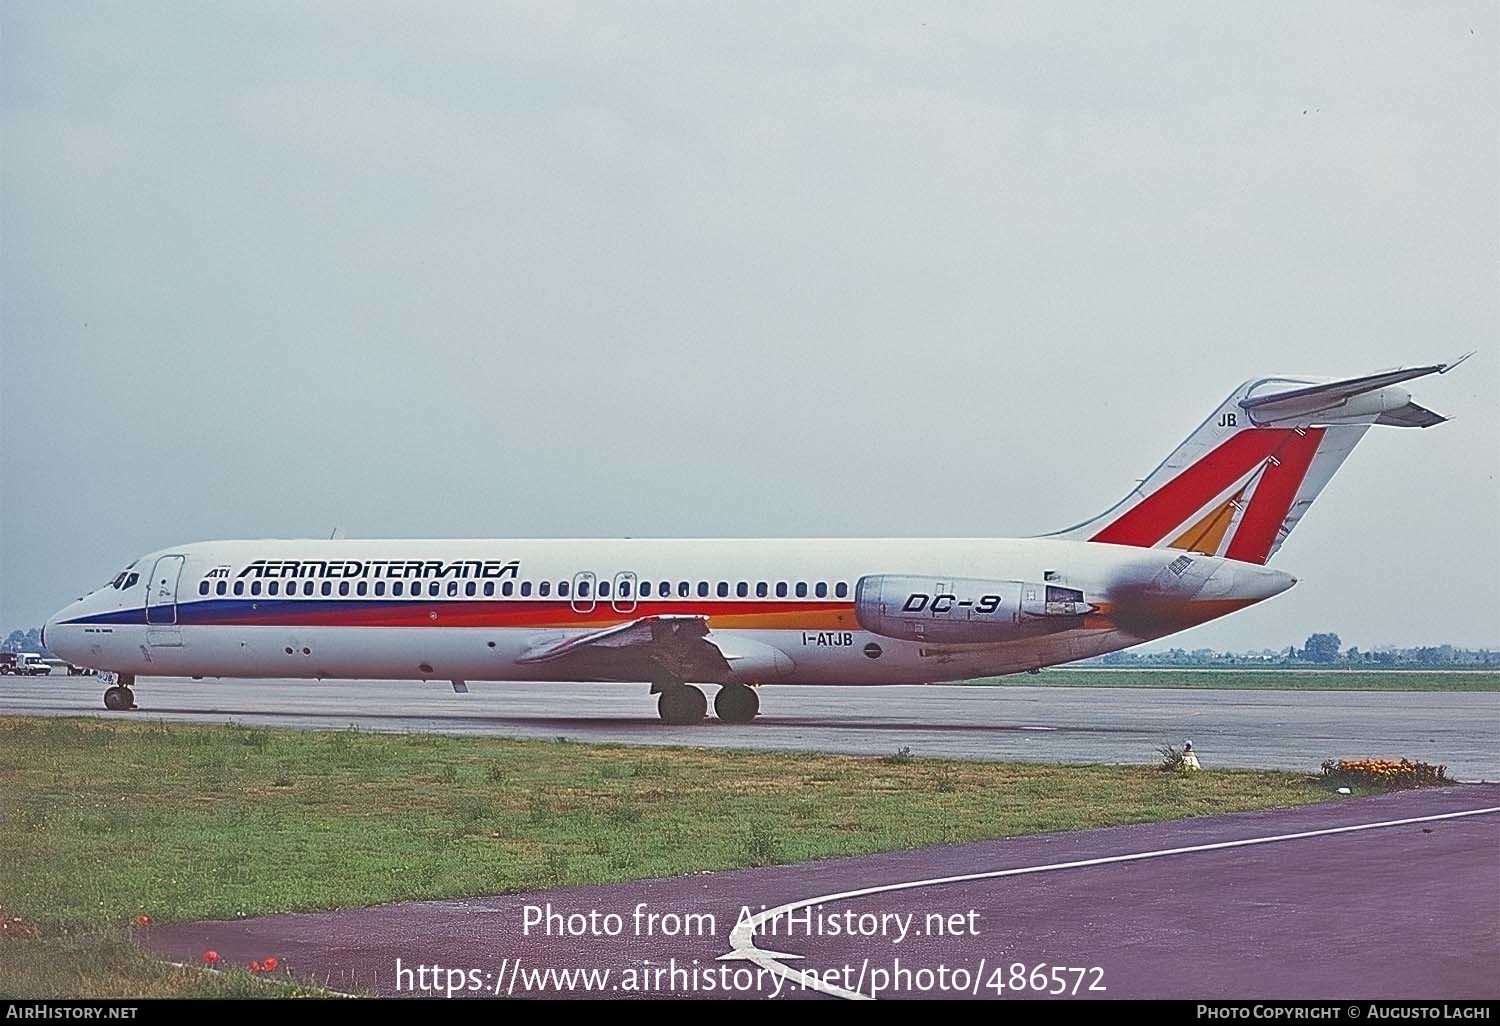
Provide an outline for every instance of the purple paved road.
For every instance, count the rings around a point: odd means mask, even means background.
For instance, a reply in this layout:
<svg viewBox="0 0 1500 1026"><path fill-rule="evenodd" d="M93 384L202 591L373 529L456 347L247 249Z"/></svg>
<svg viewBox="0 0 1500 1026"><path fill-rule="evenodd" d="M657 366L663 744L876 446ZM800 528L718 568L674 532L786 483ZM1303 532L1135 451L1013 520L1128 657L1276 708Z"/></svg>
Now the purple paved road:
<svg viewBox="0 0 1500 1026"><path fill-rule="evenodd" d="M897 890L814 905L809 923L826 931L810 937L800 911L791 936L757 936L758 948L806 956L785 964L866 994L885 981L884 997L974 995L1011 997L1011 965L1101 969L1104 991L1087 991L1097 974L1083 973L1079 997L1500 999L1500 816L1497 812L1382 828ZM461 981L492 991L585 997L581 983L527 982L529 974L550 969L609 969L608 996L724 996L726 983L739 995L820 996L749 960L723 961L738 914L850 890L1500 807L1500 785L1473 785L1279 810L1009 839L796 865L538 893L152 927L145 943L171 959L190 960L209 947L233 963L275 955L295 973L340 990L381 994L407 993L425 981L413 974L397 980L395 968L439 964L446 984L449 969L476 970ZM621 916L620 935L563 936L524 935L525 907L549 905L557 912ZM664 937L633 916L641 902L647 915L713 915L714 929L697 936ZM834 922L860 927L862 935L828 935ZM1078 974L1062 975L1070 991Z"/></svg>

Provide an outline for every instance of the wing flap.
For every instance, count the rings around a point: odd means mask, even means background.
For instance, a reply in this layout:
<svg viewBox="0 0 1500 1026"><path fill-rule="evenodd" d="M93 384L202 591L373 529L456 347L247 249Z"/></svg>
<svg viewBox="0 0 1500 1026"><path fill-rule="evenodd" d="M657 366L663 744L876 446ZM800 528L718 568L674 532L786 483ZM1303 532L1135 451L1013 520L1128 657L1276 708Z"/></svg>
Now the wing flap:
<svg viewBox="0 0 1500 1026"><path fill-rule="evenodd" d="M661 676L706 683L759 682L779 677L794 668L792 660L776 647L730 633L711 633L706 616L682 615L649 616L595 631L560 639L554 635L539 641L516 660L523 665L567 661L572 669L586 676L603 676L613 679L640 679L635 673L656 681Z"/></svg>
<svg viewBox="0 0 1500 1026"><path fill-rule="evenodd" d="M589 676L600 666L623 666L622 657L630 657L630 663L680 679L716 682L728 680L732 675L731 667L720 649L710 640L706 616L663 615L642 618L599 630L562 639L548 638L522 654L516 661L522 665L570 661Z"/></svg>
<svg viewBox="0 0 1500 1026"><path fill-rule="evenodd" d="M516 661L523 664L548 663L584 650L620 650L665 643L679 643L685 640L701 640L708 632L706 617L678 615L645 617L600 630L559 640L548 638L520 655Z"/></svg>

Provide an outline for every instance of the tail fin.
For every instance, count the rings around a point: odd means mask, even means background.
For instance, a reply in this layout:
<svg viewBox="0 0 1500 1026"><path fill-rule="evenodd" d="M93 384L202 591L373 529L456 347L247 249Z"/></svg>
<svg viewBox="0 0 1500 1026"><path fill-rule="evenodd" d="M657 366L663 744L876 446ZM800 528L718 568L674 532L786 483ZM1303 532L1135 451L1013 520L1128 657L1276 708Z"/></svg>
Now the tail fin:
<svg viewBox="0 0 1500 1026"><path fill-rule="evenodd" d="M1245 382L1156 469L1114 507L1094 519L1048 536L1151 548L1173 548L1261 564L1267 563L1370 426L1429 427L1448 419L1417 405L1398 383L1451 369L1472 353L1450 363L1398 369L1347 379L1323 379L1283 376L1264 377Z"/></svg>

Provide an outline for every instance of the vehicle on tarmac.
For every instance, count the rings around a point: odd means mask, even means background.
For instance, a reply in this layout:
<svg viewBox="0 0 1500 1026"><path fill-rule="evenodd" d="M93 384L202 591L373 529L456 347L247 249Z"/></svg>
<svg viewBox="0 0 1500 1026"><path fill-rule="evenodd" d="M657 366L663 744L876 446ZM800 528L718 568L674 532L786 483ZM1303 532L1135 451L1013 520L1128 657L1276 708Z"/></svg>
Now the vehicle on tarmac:
<svg viewBox="0 0 1500 1026"><path fill-rule="evenodd" d="M0 653L0 675L35 676L51 674L52 666L36 653Z"/></svg>

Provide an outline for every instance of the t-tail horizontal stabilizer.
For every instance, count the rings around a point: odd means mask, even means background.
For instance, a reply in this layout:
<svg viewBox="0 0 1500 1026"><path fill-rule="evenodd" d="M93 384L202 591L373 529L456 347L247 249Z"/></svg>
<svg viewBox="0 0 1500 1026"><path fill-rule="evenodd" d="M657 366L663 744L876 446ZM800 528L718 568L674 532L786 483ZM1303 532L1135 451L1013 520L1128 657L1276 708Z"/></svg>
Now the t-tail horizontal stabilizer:
<svg viewBox="0 0 1500 1026"><path fill-rule="evenodd" d="M1399 383L1436 373L1442 375L1473 355L1472 351L1453 361L1410 368L1399 368L1346 379L1334 379L1307 384L1281 379L1268 379L1251 387L1238 404L1257 427L1305 426L1358 423L1405 427L1430 427L1448 419L1414 403L1406 390L1393 387Z"/></svg>

